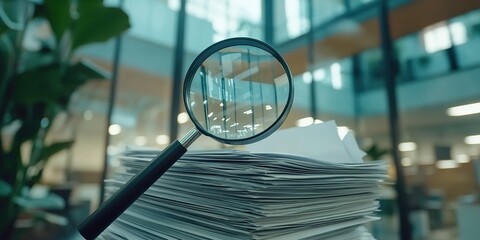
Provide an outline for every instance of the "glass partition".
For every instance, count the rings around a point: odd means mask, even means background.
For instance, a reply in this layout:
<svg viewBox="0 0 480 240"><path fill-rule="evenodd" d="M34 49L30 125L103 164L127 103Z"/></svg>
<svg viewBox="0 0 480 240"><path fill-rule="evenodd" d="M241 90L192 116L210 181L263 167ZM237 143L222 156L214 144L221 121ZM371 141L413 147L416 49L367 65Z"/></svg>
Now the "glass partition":
<svg viewBox="0 0 480 240"><path fill-rule="evenodd" d="M274 42L279 44L295 38L300 36L306 34L310 27L310 23L308 15L308 0L279 0L273 1L274 11L273 15L274 17Z"/></svg>
<svg viewBox="0 0 480 240"><path fill-rule="evenodd" d="M314 27L322 24L323 23L347 12L347 9L345 4L345 0L326 0L322 1L312 1L313 13L314 11L313 18L313 24L312 24Z"/></svg>

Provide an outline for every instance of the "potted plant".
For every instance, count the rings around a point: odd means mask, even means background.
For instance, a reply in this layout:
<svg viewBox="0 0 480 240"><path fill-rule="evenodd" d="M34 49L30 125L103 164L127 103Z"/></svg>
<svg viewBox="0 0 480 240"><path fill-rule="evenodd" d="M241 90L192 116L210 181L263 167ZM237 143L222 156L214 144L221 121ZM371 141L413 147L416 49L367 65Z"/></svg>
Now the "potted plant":
<svg viewBox="0 0 480 240"><path fill-rule="evenodd" d="M41 3L33 4L26 0L16 1L0 0L0 10L6 14L0 14L0 118L2 133L9 132L0 136L0 235L4 240L12 237L15 222L19 213L35 203L27 197L29 189L41 180L44 167L51 156L72 146L74 139L63 141L47 141L47 135L54 120L60 113L68 111L69 99L77 89L89 81L107 78L96 68L84 61L74 58L76 50L83 46L93 43L102 42L120 34L130 27L127 14L118 8L104 6L102 0L45 0ZM33 50L23 48L27 26L34 22L50 29L51 36L34 39L39 47ZM8 18L14 16L6 11L13 9L26 15L22 25ZM26 145L30 146L29 154L24 154L21 150ZM5 6L9 4L19 4L14 7Z"/></svg>

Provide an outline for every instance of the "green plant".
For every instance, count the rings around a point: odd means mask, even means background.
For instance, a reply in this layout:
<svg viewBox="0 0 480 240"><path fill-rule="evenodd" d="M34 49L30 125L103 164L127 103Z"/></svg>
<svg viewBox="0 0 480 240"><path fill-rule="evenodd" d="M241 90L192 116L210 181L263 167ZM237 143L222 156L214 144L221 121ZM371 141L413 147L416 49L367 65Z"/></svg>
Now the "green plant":
<svg viewBox="0 0 480 240"><path fill-rule="evenodd" d="M390 152L388 149L383 149L379 147L376 143L373 143L365 151L366 155L367 153L367 158L374 161L377 160L382 160L382 157Z"/></svg>
<svg viewBox="0 0 480 240"><path fill-rule="evenodd" d="M130 27L128 15L119 8L105 7L102 0L44 0L42 4L21 5L35 10L26 18L22 28L11 27L11 20L0 18L0 126L2 130L13 129L13 133L0 136L0 236L4 239L9 239L12 235L14 223L18 215L23 209L32 207L32 202L28 198L28 190L41 180L44 167L51 156L72 146L73 140L53 142L47 140L47 135L56 116L62 112L66 112L70 98L77 89L89 81L105 79L104 75L86 62L74 58L76 50L83 46L93 43L105 41L125 31ZM35 50L22 49L22 44L28 24L35 21L45 23L51 30L52 36L42 39L37 39L41 47ZM14 1L0 0L3 4L28 1ZM26 146L30 147L29 153L25 154L22 150Z"/></svg>

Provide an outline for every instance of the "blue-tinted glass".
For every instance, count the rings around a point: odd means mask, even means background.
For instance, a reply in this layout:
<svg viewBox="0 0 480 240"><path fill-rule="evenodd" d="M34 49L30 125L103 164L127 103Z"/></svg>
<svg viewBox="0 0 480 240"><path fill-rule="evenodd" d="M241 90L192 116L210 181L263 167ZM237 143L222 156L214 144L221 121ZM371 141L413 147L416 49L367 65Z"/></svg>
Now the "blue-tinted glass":
<svg viewBox="0 0 480 240"><path fill-rule="evenodd" d="M307 9L308 5L308 0L278 0L274 2L274 38L275 42L280 43L284 42L297 37L304 34L308 31L310 27L310 23L308 17L308 13Z"/></svg>
<svg viewBox="0 0 480 240"><path fill-rule="evenodd" d="M342 0L324 0L322 1L312 1L313 9L314 12L313 17L313 26L316 26L321 24L335 17L345 13L346 11L346 7L344 3L346 1Z"/></svg>
<svg viewBox="0 0 480 240"><path fill-rule="evenodd" d="M352 9L362 6L368 3L374 2L376 0L348 0L350 1L350 5Z"/></svg>
<svg viewBox="0 0 480 240"><path fill-rule="evenodd" d="M258 0L237 1L231 0L187 0L187 13L185 35L185 54L184 73L196 56L207 47L213 43L227 38L236 37L250 37L259 39L263 39L263 33L262 2ZM194 125L190 122L180 125L180 135L189 131ZM218 147L219 143L209 138L205 138L200 145L204 146L207 145ZM194 143L193 148L199 143Z"/></svg>

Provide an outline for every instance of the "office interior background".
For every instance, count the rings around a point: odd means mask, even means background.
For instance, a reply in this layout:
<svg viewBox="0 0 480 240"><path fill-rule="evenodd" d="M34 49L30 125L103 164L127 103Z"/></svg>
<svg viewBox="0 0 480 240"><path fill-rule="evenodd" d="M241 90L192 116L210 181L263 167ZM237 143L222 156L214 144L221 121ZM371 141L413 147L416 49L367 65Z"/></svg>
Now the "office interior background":
<svg viewBox="0 0 480 240"><path fill-rule="evenodd" d="M71 148L54 155L45 168L41 184L44 188L67 191L69 213L60 211L59 216L67 216L68 224L42 223L20 225L17 231L24 231L23 236L69 236L78 222L99 204L103 179L120 167L114 156L131 146L165 148L171 140L181 137L193 127L186 113L174 83L182 80L189 65L202 50L219 40L240 36L252 37L268 42L284 56L294 77L295 99L291 112L282 128L304 127L322 121L335 120L337 124L352 129L361 148L368 153L366 161L385 160L389 163L390 184L385 184L381 204L380 220L368 227L377 239L401 239L396 184L401 172L409 211L408 215L413 239L461 239L460 210L464 205L479 203L480 175L480 2L475 0L388 0L387 15L382 15L381 1L371 0L115 0L105 0L104 5L122 8L128 14L131 27L121 35L103 43L89 45L78 50L75 57L86 59L103 71L109 80L90 82L74 93L69 106L69 113L60 114L52 125L51 138L73 137L76 141ZM29 41L52 31L40 22L30 22L23 45L28 48ZM202 136L190 149L208 149L231 148ZM8 129L14 126L2 128L2 138L11 138Z"/></svg>

